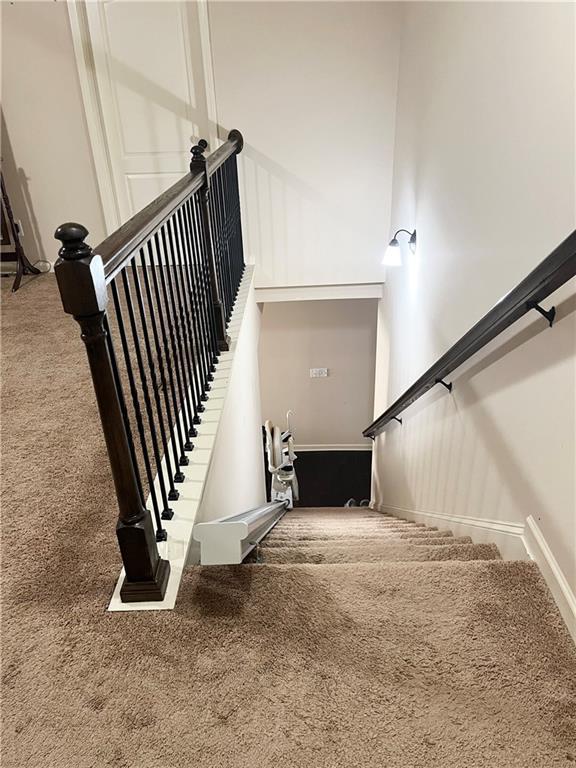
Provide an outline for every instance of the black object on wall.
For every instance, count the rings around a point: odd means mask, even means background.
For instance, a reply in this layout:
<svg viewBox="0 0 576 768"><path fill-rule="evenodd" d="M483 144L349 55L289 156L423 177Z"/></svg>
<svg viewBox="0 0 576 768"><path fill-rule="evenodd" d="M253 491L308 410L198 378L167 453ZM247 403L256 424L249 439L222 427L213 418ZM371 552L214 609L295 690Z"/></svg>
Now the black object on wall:
<svg viewBox="0 0 576 768"><path fill-rule="evenodd" d="M31 264L25 254L20 241L20 231L14 219L13 213L2 174L0 183L1 189L0 210L0 262L15 261L17 265L15 273L7 273L3 276L16 275L12 289L12 293L18 290L23 275L40 274L40 270Z"/></svg>
<svg viewBox="0 0 576 768"><path fill-rule="evenodd" d="M297 506L306 507L343 506L351 497L359 503L362 499L370 499L372 450L340 451L297 451L298 460L294 463L299 482L300 498Z"/></svg>

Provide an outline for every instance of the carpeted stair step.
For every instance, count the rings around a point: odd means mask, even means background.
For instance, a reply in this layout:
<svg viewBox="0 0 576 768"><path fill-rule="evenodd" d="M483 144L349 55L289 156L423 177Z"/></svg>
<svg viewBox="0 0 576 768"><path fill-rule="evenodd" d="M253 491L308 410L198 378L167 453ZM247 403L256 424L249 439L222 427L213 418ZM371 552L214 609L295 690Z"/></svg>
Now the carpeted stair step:
<svg viewBox="0 0 576 768"><path fill-rule="evenodd" d="M357 528L362 530L385 529L406 526L424 528L428 527L423 523L416 523L408 521L395 520L391 521L376 521L366 525L358 523L354 521L348 521L339 524L335 524L330 522L296 524L286 524L278 523L273 530L293 531L297 532L303 530L325 531L330 530L336 531L343 530L348 530L351 528Z"/></svg>
<svg viewBox="0 0 576 768"><path fill-rule="evenodd" d="M380 526L384 528L390 525L417 525L409 520L395 520L391 518L388 520L289 520L282 520L277 524L277 528L345 528L351 526L358 528L372 528ZM418 523L418 525L424 525L424 523Z"/></svg>
<svg viewBox="0 0 576 768"><path fill-rule="evenodd" d="M284 525L278 524L273 531L292 532L312 531L317 532L340 532L353 529L361 531L384 530L401 526L409 526L414 527L414 523L399 521L385 523L377 522L366 525L351 521L346 523L337 525L329 523L316 525L312 524ZM425 524L419 524L418 527L423 527Z"/></svg>
<svg viewBox="0 0 576 768"><path fill-rule="evenodd" d="M469 536L453 537L455 536L443 537L434 537L433 532L428 536L413 537L402 535L398 540L399 543L409 543L417 546L421 545L440 546L445 546L449 544L473 544L473 539Z"/></svg>
<svg viewBox="0 0 576 768"><path fill-rule="evenodd" d="M369 540L353 538L337 540L325 540L298 542L295 546L294 542L275 542L267 544L263 541L260 546L266 549L302 548L307 550L317 548L328 549L326 548L363 547L368 546L373 548L386 547L392 544L400 546L406 545L421 546L444 546L458 544L473 544L472 538L468 536L458 537L445 537L435 538L431 536L424 538L401 538L396 536Z"/></svg>
<svg viewBox="0 0 576 768"><path fill-rule="evenodd" d="M385 531L356 532L352 530L337 532L328 535L323 532L301 532L291 534L287 533L275 533L274 530L268 535L264 541L268 542L273 541L295 541L293 542L305 541L324 540L329 539L334 540L350 538L352 535L356 538L369 540L373 538L386 537L392 532L406 533L418 529L403 526L405 527L391 528ZM429 531L434 531L434 528L430 528Z"/></svg>
<svg viewBox="0 0 576 768"><path fill-rule="evenodd" d="M400 538L404 538L408 537L413 538L430 538L428 537L440 538L444 537L445 538L454 536L452 530L425 530L419 531L420 530L406 533L399 533Z"/></svg>
<svg viewBox="0 0 576 768"><path fill-rule="evenodd" d="M424 561L437 561L500 560L501 556L495 544L451 544L440 546L393 544L373 546L367 544L363 546L302 547L261 548L256 556L263 564L294 563L332 563L385 562Z"/></svg>
<svg viewBox="0 0 576 768"><path fill-rule="evenodd" d="M441 545L455 541L454 536L447 536L437 537L433 535L438 532L431 531L428 535L419 536L396 532L369 536L357 536L352 532L347 537L327 538L314 538L304 539L282 538L274 539L266 536L260 543L261 547L310 546L339 546L343 544L354 544L359 546L369 544L403 543L410 542L426 543L430 541L437 542ZM465 540L460 543L471 543L470 537L460 537Z"/></svg>

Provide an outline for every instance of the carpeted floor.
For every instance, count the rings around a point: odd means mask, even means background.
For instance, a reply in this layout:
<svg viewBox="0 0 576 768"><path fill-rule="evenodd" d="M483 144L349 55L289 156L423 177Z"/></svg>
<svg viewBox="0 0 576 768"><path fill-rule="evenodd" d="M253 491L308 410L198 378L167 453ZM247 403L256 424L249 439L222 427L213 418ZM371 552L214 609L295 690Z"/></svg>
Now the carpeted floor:
<svg viewBox="0 0 576 768"><path fill-rule="evenodd" d="M445 533L394 521L367 510L296 510L277 527L258 553L264 564L190 569L185 577L176 611L140 614L106 614L105 607L120 566L114 540L115 502L84 355L76 324L62 313L52 277L26 283L14 297L2 283L2 505L2 768L266 768L543 768L576 766L576 652L535 565L491 559L390 562L390 548L431 551L472 546ZM373 554L372 562L266 564L266 558L290 549L329 557L348 548L360 553L364 542Z"/></svg>

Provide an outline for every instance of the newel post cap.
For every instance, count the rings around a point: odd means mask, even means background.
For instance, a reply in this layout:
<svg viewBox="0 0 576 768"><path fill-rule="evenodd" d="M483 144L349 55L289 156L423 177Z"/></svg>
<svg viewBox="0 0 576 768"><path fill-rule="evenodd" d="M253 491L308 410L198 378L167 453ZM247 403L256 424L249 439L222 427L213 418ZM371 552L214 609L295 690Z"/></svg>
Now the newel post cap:
<svg viewBox="0 0 576 768"><path fill-rule="evenodd" d="M90 232L81 224L72 222L68 222L59 226L55 232L54 237L63 244L58 253L61 258L65 260L75 260L83 258L91 254L91 249L89 245L84 242Z"/></svg>
<svg viewBox="0 0 576 768"><path fill-rule="evenodd" d="M192 158L190 164L190 171L192 172L198 169L204 169L206 162L206 158L204 155L204 151L208 148L208 144L206 140L200 139L196 145L192 146L191 150Z"/></svg>
<svg viewBox="0 0 576 768"><path fill-rule="evenodd" d="M57 228L54 237L62 243L54 269L61 295L64 310L78 318L89 317L105 311L107 303L107 292L104 268L101 257L93 252L91 248L85 241L88 231L82 224L67 222Z"/></svg>

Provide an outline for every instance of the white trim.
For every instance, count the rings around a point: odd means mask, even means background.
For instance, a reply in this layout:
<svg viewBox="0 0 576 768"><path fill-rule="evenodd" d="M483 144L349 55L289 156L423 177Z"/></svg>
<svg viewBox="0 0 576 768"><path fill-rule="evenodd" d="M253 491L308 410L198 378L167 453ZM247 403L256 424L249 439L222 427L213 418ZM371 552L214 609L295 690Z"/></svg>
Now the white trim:
<svg viewBox="0 0 576 768"><path fill-rule="evenodd" d="M350 444L304 444L295 446L295 450L300 452L315 451L323 452L326 451L372 451L372 443Z"/></svg>
<svg viewBox="0 0 576 768"><path fill-rule="evenodd" d="M200 564L205 565L217 565L240 564L245 558L280 520L286 512L287 503L272 502L242 513L206 522L194 524L193 535L194 540L201 545Z"/></svg>
<svg viewBox="0 0 576 768"><path fill-rule="evenodd" d="M111 160L102 119L101 103L95 76L95 66L90 36L85 2L78 0L68 0L67 4L74 50L88 132L90 140L93 161L107 234L111 233L121 225L120 211L114 185Z"/></svg>
<svg viewBox="0 0 576 768"><path fill-rule="evenodd" d="M568 580L561 569L552 552L541 530L533 517L527 516L523 540L527 551L531 557L537 564L573 639L576 643L576 596L569 584Z"/></svg>
<svg viewBox="0 0 576 768"><path fill-rule="evenodd" d="M256 302L277 302L307 300L360 299L376 298L381 299L383 295L383 283L362 283L357 284L311 285L276 287L256 287Z"/></svg>
<svg viewBox="0 0 576 768"><path fill-rule="evenodd" d="M192 543L192 532L208 474L215 441L224 405L235 354L239 332L248 300L254 301L252 292L253 269L247 265L241 284L230 322L227 329L232 339L230 351L221 354L217 363L212 388L205 403L205 412L197 430L198 434L194 441L195 448L190 457L190 463L185 469L186 480L178 485L179 499L171 503L174 513L173 519L162 522L168 534L168 540L157 545L160 556L170 562L170 573L164 601L123 603L120 598L120 588L124 578L124 569L122 569L107 610L115 612L128 611L169 610L174 609L183 572L187 562L188 551ZM151 508L149 497L146 503L147 509ZM154 482L158 493L158 476ZM170 454L171 448L170 441L167 448Z"/></svg>
<svg viewBox="0 0 576 768"><path fill-rule="evenodd" d="M396 506L380 504L371 501L370 507L378 511L393 514L415 522L438 523L450 528L456 537L467 535L473 538L474 543L496 543L503 558L507 560L525 560L529 558L524 542L524 532L525 528L523 524L464 516L417 510L411 510Z"/></svg>

